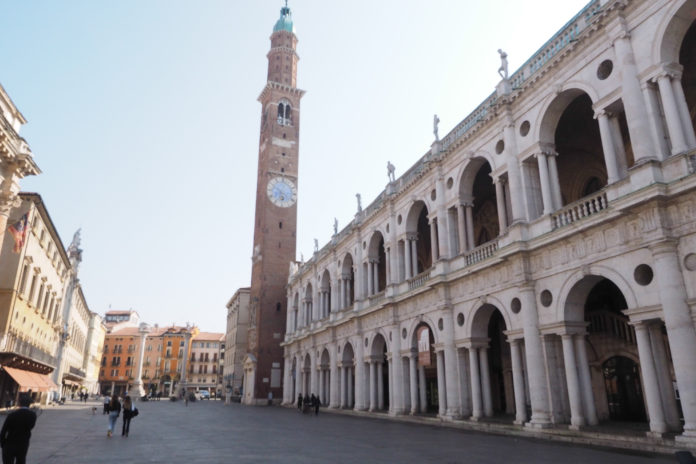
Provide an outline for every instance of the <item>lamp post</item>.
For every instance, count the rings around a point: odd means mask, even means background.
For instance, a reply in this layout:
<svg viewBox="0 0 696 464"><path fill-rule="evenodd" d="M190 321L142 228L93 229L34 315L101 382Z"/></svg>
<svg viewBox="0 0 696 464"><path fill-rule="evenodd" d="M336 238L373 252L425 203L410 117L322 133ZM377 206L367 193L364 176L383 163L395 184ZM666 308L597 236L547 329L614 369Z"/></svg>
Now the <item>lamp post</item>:
<svg viewBox="0 0 696 464"><path fill-rule="evenodd" d="M139 363L136 377L133 385L132 392L131 396L135 397L135 399L139 399L145 396L145 391L143 387L142 378L142 370L144 362L145 340L147 335L150 331L149 326L145 323L141 323L139 327L139 332L141 340Z"/></svg>

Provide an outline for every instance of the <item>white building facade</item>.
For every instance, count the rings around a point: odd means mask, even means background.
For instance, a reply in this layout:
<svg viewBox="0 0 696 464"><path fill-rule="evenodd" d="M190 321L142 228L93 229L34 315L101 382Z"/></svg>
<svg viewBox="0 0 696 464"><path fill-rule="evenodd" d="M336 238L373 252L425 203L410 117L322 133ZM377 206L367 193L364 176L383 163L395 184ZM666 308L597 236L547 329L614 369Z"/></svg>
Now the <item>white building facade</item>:
<svg viewBox="0 0 696 464"><path fill-rule="evenodd" d="M440 141L436 130L431 150L387 188L309 261L295 268L289 279L283 402L292 404L300 394L317 394L326 406L404 414L435 414L445 420L479 420L502 415L534 429L569 423L572 428L595 425L602 421L635 421L653 436L676 431L678 440L696 442L696 137L693 130L696 117L696 0L635 1L627 0L592 1L517 71L509 76L504 62L496 91Z"/></svg>

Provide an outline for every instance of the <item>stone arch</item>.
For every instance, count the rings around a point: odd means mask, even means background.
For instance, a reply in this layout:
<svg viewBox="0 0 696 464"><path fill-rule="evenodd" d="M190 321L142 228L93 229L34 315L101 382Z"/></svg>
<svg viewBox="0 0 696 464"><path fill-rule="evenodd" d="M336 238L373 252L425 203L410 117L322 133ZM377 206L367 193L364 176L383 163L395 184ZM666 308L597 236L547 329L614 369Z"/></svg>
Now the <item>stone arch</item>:
<svg viewBox="0 0 696 464"><path fill-rule="evenodd" d="M344 309L351 306L355 300L355 267L353 257L350 252L346 252L343 258L340 267L339 277L340 281L339 290L339 300L344 299L340 301L338 307L340 309Z"/></svg>
<svg viewBox="0 0 696 464"><path fill-rule="evenodd" d="M499 311L508 330L514 329L508 311L498 299L487 296L485 302L479 299L473 303L468 312L468 317L465 317L465 322L464 329L465 337L486 337L485 333L488 321L491 315L495 310Z"/></svg>
<svg viewBox="0 0 696 464"><path fill-rule="evenodd" d="M428 315L423 315L409 322L409 327L407 330L407 340L409 340L409 348L417 348L417 336L416 331L419 325L423 324L427 325L430 329L430 331L433 336L435 344L441 343L440 337L435 329L437 326L436 322Z"/></svg>
<svg viewBox="0 0 696 464"><path fill-rule="evenodd" d="M382 349L385 348L388 352L389 348L388 337L387 338L381 330L376 330L369 338L369 352L371 356L379 355L383 353Z"/></svg>
<svg viewBox="0 0 696 464"><path fill-rule="evenodd" d="M322 351L321 349L321 354L320 358L319 363L322 368L329 368L331 364L331 357L328 348L324 347Z"/></svg>
<svg viewBox="0 0 696 464"><path fill-rule="evenodd" d="M298 327L298 319L299 315L300 303L299 292L297 291L296 290L293 298L292 315L293 330L296 330Z"/></svg>
<svg viewBox="0 0 696 464"><path fill-rule="evenodd" d="M548 185L547 196L544 200L544 213L549 213L601 189L611 180L613 182L625 176L627 167L633 163L632 147L626 124L623 104L620 99L605 108L600 119L607 122L607 126L612 133L612 148L616 153L617 177L610 180L606 163L605 150L600 133L599 119L595 117L594 103L596 99L596 91L580 82L574 82L572 86L554 96L544 109L538 128L538 145L536 159L529 159L539 178L543 193L543 185Z"/></svg>
<svg viewBox="0 0 696 464"><path fill-rule="evenodd" d="M594 265L584 270L579 270L570 275L560 287L558 294L553 297L557 301L556 314L557 320L564 321L578 322L584 320L584 304L587 296L596 283L603 279L607 279L617 286L620 291L623 295L629 308L634 308L638 306L637 298L630 285L620 273L608 267L599 265Z"/></svg>
<svg viewBox="0 0 696 464"><path fill-rule="evenodd" d="M350 341L346 341L341 351L341 358L342 362L355 362L355 352L353 347L353 343Z"/></svg>
<svg viewBox="0 0 696 464"><path fill-rule="evenodd" d="M384 237L379 230L375 230L369 240L367 251L367 260L368 272L365 273L366 278L372 278L367 287L370 291L370 294L376 294L386 288L386 276L387 262L385 248L385 242Z"/></svg>
<svg viewBox="0 0 696 464"><path fill-rule="evenodd" d="M458 176L459 181L458 186L458 191L460 200L470 200L473 195L473 189L474 181L478 172L482 166L488 163L492 168L494 164L492 157L487 151L479 151L469 159L462 169Z"/></svg>
<svg viewBox="0 0 696 464"><path fill-rule="evenodd" d="M696 17L696 0L683 0L669 8L660 24L656 29L655 35L656 39L653 43L652 62L657 63L674 63L679 62L680 49L687 31L690 27Z"/></svg>
<svg viewBox="0 0 696 464"><path fill-rule="evenodd" d="M533 125L534 134L534 139L543 144L554 144L554 140L555 130L562 115L569 104L576 98L584 93L588 96L593 104L599 99L598 93L595 88L584 82L578 81L571 81L564 84L560 92L551 94L542 105L539 114L542 115L538 123Z"/></svg>
<svg viewBox="0 0 696 464"><path fill-rule="evenodd" d="M427 205L424 201L419 200L414 203L409 210L406 222L407 242L415 243L415 253L412 246L407 247L406 251L411 253L410 260L412 267L411 277L412 277L430 268L433 264L433 253L431 236L430 215L430 211Z"/></svg>

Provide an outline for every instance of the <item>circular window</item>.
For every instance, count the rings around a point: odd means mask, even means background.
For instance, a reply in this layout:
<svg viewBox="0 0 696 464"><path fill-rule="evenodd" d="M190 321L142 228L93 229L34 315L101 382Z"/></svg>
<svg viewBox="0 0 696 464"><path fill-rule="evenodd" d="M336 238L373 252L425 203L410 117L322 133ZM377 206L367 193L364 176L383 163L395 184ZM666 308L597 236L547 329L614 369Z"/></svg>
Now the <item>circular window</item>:
<svg viewBox="0 0 696 464"><path fill-rule="evenodd" d="M402 338L405 339L406 339L407 335L407 331L404 327L404 329L402 329Z"/></svg>
<svg viewBox="0 0 696 464"><path fill-rule="evenodd" d="M688 270L692 271L696 270L696 254L692 253L689 253L684 259L684 265Z"/></svg>
<svg viewBox="0 0 696 464"><path fill-rule="evenodd" d="M607 78L611 75L613 68L613 64L611 60L605 60L598 66L597 71L597 76L599 80L603 80Z"/></svg>
<svg viewBox="0 0 696 464"><path fill-rule="evenodd" d="M433 201L436 199L436 191L433 189L431 192L430 196Z"/></svg>
<svg viewBox="0 0 696 464"><path fill-rule="evenodd" d="M540 297L541 304L545 307L546 307L550 306L553 300L552 294L549 290L545 290L541 292Z"/></svg>
<svg viewBox="0 0 696 464"><path fill-rule="evenodd" d="M402 222L402 216L400 215L398 215L397 219L397 223L400 225Z"/></svg>
<svg viewBox="0 0 696 464"><path fill-rule="evenodd" d="M438 321L438 328L441 332L442 331L444 327L444 323L442 318L441 317Z"/></svg>
<svg viewBox="0 0 696 464"><path fill-rule="evenodd" d="M521 125L519 130L520 134L523 138L525 136L529 133L530 127L530 122L527 120L525 120Z"/></svg>
<svg viewBox="0 0 696 464"><path fill-rule="evenodd" d="M504 151L505 147L504 141L501 138L496 144L495 148L496 154L500 154Z"/></svg>
<svg viewBox="0 0 696 464"><path fill-rule="evenodd" d="M454 186L453 185L454 182L452 177L448 178L448 179L446 183L447 188L450 189Z"/></svg>
<svg viewBox="0 0 696 464"><path fill-rule="evenodd" d="M512 299L511 304L511 309L513 313L517 314L520 312L521 308L521 301L516 297Z"/></svg>
<svg viewBox="0 0 696 464"><path fill-rule="evenodd" d="M457 316L457 323L459 327L463 326L464 322L464 317L463 313L459 313Z"/></svg>
<svg viewBox="0 0 696 464"><path fill-rule="evenodd" d="M642 286L645 286L651 283L653 279L653 273L652 269L649 265L645 264L641 264L636 267L634 271L634 278L637 283Z"/></svg>
<svg viewBox="0 0 696 464"><path fill-rule="evenodd" d="M364 342L366 348L368 345L368 338L367 339L366 337Z"/></svg>

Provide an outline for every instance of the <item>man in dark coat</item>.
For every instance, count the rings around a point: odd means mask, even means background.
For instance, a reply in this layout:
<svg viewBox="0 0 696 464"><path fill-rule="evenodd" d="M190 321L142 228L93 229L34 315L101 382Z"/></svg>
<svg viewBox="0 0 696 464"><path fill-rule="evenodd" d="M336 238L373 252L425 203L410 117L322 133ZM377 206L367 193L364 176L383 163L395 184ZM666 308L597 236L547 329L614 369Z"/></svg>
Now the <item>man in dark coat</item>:
<svg viewBox="0 0 696 464"><path fill-rule="evenodd" d="M20 396L19 401L20 407L7 416L0 432L0 445L2 448L2 458L3 464L25 464L31 433L37 418L36 413L29 408L31 401L30 397L26 394Z"/></svg>

